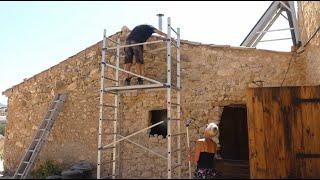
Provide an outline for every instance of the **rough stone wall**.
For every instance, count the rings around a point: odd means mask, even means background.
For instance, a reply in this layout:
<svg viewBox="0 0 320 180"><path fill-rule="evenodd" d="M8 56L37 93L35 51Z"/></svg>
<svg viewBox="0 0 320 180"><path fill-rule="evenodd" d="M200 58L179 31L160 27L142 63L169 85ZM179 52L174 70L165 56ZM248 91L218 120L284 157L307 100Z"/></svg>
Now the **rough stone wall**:
<svg viewBox="0 0 320 180"><path fill-rule="evenodd" d="M182 72L181 76L183 89L181 93L182 99L182 119L185 120L190 117L196 119L190 128L190 136L192 147L195 141L201 136L207 123L219 121L222 111L223 106L234 104L246 104L246 99L245 94L247 86L253 86L252 81L260 80L264 81L264 86L279 86L283 81L289 62L292 57L291 53L283 53L259 50L230 48L228 47L215 47L184 44L182 50ZM123 121L122 135L127 135L150 124L149 123L149 112L154 109L165 109L165 91L159 91L156 93L152 91L145 93L139 91L129 92L124 94L122 101L125 104L122 112L129 111L130 113L122 113ZM139 159L131 160L124 160L122 167L123 170L122 175L127 178L132 177L138 177L142 174L151 175L146 177L159 177L159 169L162 169L162 178L166 178L166 162L157 157L155 158L161 165L157 163L152 164L149 157L128 147L129 143L123 143L123 153L129 156L133 155ZM304 83L304 61L297 61L293 58L291 68L283 85L298 85ZM158 140L148 137L147 131L144 135L138 136L136 140L138 140L148 147L154 147L165 155L166 141L158 138ZM158 65L154 67L149 66L149 76L154 76L152 72L157 72ZM183 150L184 167L187 167L186 152ZM134 164L138 160L142 160L142 165ZM164 79L164 69L161 77L158 75L158 79ZM159 143L163 145L161 149L154 145ZM187 139L183 138L181 142L185 143ZM148 167L147 173L143 167ZM130 126L130 129L124 128ZM187 176L185 168L185 176ZM158 57L155 57L157 62ZM151 154L150 157L155 157Z"/></svg>
<svg viewBox="0 0 320 180"><path fill-rule="evenodd" d="M55 94L61 92L69 92L68 99L54 125L46 145L41 153L39 158L40 162L47 159L53 159L61 163L69 164L77 160L84 160L95 161L95 157L87 154L92 151L94 156L97 153L91 149L96 149L96 144L91 142L97 141L96 135L97 127L97 121L93 121L99 117L96 109L91 106L97 106L98 98L98 63L96 53L102 54L95 44L89 50L85 50L70 58L22 83L8 92L8 120L4 152L5 156L5 168L9 170L15 170L21 158L32 139L47 110L49 104L52 100Z"/></svg>
<svg viewBox="0 0 320 180"><path fill-rule="evenodd" d="M303 52L298 55L298 59L305 59L307 63L306 64L306 83L309 85L319 85L320 79L320 31L314 36L306 46L305 45L320 25L320 1L298 1L298 18L299 28L302 44L304 46L297 51Z"/></svg>
<svg viewBox="0 0 320 180"><path fill-rule="evenodd" d="M48 142L40 154L37 166L47 159L53 159L63 164L67 165L79 160L88 160L95 166L97 155L97 137L99 109L99 64L101 57L101 41L74 56L10 89L4 93L9 97L8 108L8 120L4 152L6 169L14 171L30 142L37 127L46 112L47 108L55 93L68 92L69 96L59 117L54 125ZM182 89L181 93L182 113L182 121L192 116L195 120L190 128L191 146L202 134L206 123L219 120L223 106L234 104L246 104L246 88L255 86L252 81L264 81L263 86L279 86L283 81L283 85L305 85L305 59L298 60L290 53L286 53L252 49L221 46L199 45L184 41L181 50L181 67ZM149 110L160 109L165 109L166 92L162 90L142 90L123 93L121 97L121 103L119 128L120 134L125 136L151 124ZM120 168L124 178L144 177L149 178L155 177L166 178L166 161L153 155L144 152L128 142L122 142L120 148L121 155ZM166 57L165 50L158 52L145 52L145 59L146 64L145 71L146 76L165 82ZM151 147L158 152L166 156L166 140L161 137L150 137L147 131L131 139L147 147ZM149 50L165 47L165 45L149 45L144 49ZM108 59L114 64L114 51L108 54ZM110 125L106 124L105 132L110 132ZM186 152L182 151L185 165L186 163ZM292 57L291 67L287 73L287 68ZM183 175L187 177L186 168L183 168ZM105 95L109 100L114 101L110 95ZM186 142L184 137L181 142ZM123 74L119 78L124 79ZM108 74L112 73L109 68ZM110 140L106 138L106 142ZM107 165L104 169L108 169Z"/></svg>

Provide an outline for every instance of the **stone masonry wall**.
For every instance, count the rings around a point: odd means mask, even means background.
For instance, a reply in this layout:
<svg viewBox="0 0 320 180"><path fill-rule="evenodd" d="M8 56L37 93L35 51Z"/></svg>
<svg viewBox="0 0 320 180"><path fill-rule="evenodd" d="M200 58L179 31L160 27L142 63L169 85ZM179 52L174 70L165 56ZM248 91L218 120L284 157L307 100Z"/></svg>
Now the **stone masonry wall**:
<svg viewBox="0 0 320 180"><path fill-rule="evenodd" d="M28 146L38 125L41 121L54 94L61 92L68 92L69 96L59 117L54 125L46 145L40 154L37 166L47 159L52 159L62 164L67 165L80 160L88 160L95 166L97 155L97 137L99 109L99 79L101 52L101 41L53 67L39 74L12 88L8 89L5 93L8 97L8 120L6 134L4 154L5 158L5 168L12 171L16 169L21 157ZM224 46L205 45L183 41L181 49L181 67L182 89L181 93L182 113L182 121L192 116L195 120L190 128L191 146L202 135L206 122L218 122L224 106L235 104L246 104L246 88L257 86L251 81L263 81L263 86L293 86L311 84L316 84L320 81L318 73L320 73L318 64L319 60L319 33L306 49L304 53L298 54ZM165 109L166 90L142 90L123 93L120 98L121 102L119 129L119 133L124 136L150 125L150 110ZM121 142L120 147L121 159L118 167L123 178L130 178L139 177L150 178L155 177L166 178L166 161L160 158L148 153L127 142ZM153 52L148 51L166 46L163 45L147 45L145 56L145 75L163 82L167 79L165 75L166 65L166 57L165 50ZM314 11L313 6L318 8L318 4L299 3L299 8L309 12L298 15L306 20L299 21L299 25L310 28L302 31L303 40L310 36L311 29L319 22L319 11ZM132 140L151 148L155 151L166 155L166 139L158 136L152 137L146 132L132 138ZM187 160L185 151L183 151L183 176L187 177L186 168ZM114 51L108 54L108 59L114 64ZM104 166L106 176L109 171L109 166ZM105 132L110 132L110 126L106 125ZM107 100L113 101L112 96L106 95ZM316 16L316 20L309 20L309 16ZM181 139L185 146L186 139ZM107 161L106 154L103 160ZM123 66L123 58L120 65ZM105 143L111 140L107 138ZM107 114L112 112L106 110ZM155 36L151 40L156 40ZM111 42L110 46L115 46ZM121 75L121 80L125 77ZM136 79L131 82L135 83Z"/></svg>
<svg viewBox="0 0 320 180"><path fill-rule="evenodd" d="M306 47L299 48L298 52L303 52L298 54L298 59L306 59L307 64L306 65L306 72L308 72L306 75L306 83L309 85L319 85L320 79L320 31L314 36L306 46L305 45L320 25L320 1L298 1L298 20L300 33L301 37L302 45Z"/></svg>
<svg viewBox="0 0 320 180"><path fill-rule="evenodd" d="M21 84L6 92L8 99L8 122L7 126L4 152L5 160L5 168L9 170L15 170L21 158L32 139L47 110L49 104L52 100L55 94L61 92L68 92L69 95L63 109L54 125L46 145L40 154L40 163L47 159L53 159L60 163L69 164L77 160L87 160L94 162L96 152L92 150L97 148L95 143L90 143L97 141L97 125L98 113L97 109L91 106L97 107L98 97L98 68L97 53L101 54L97 44L91 47L90 50L85 50L73 56L53 67L27 80ZM87 154L92 151L92 156Z"/></svg>
<svg viewBox="0 0 320 180"><path fill-rule="evenodd" d="M37 128L47 110L48 105L55 93L68 92L69 96L59 117L54 125L48 141L40 154L37 166L48 159L53 159L60 163L67 165L80 160L88 160L95 166L97 155L97 137L99 109L99 64L101 56L101 41L53 67L6 91L5 94L9 97L8 120L5 143L5 168L11 171L15 170L21 157L28 146ZM191 117L196 120L190 128L190 133L192 144L201 136L206 123L219 120L223 106L234 104L246 104L245 92L248 86L253 87L252 81L262 80L264 86L279 86L283 81L292 54L262 50L204 45L199 45L184 41L181 48L182 108L182 120ZM165 109L166 90L142 90L123 93L121 97L120 121L119 125L120 133L124 136L150 125L150 110L159 109ZM154 177L166 178L166 161L153 155L144 152L128 142L121 142L121 157L120 169L124 178L141 177L149 178ZM145 52L145 59L146 65L145 70L146 76L156 79L163 82L166 80L165 71L165 50L158 52ZM305 80L305 62L292 59L291 68L287 73L284 85L303 85ZM166 156L166 140L161 137L149 137L148 131L131 139L147 147L151 147L158 152ZM145 49L150 50L165 47L164 45L147 45ZM114 51L109 54L108 59L114 64ZM187 164L185 150L183 152L184 163ZM104 166L105 174L109 173L108 166ZM183 168L184 176L187 177L186 168ZM105 95L109 100L113 101L110 95ZM110 132L111 129L106 128L105 132ZM182 141L184 145L186 141L184 137ZM121 79L125 78L121 74Z"/></svg>
<svg viewBox="0 0 320 180"><path fill-rule="evenodd" d="M283 85L300 85L304 83L304 61L296 61L291 53L283 53L267 51L248 49L224 47L198 46L196 45L184 44L182 50L182 90L181 94L182 98L182 119L185 120L190 117L196 119L190 128L191 146L202 134L206 124L213 121L218 121L221 115L223 106L234 104L246 104L246 99L245 94L247 86L255 86L250 82L260 80L264 81L264 86L279 86L283 81L290 59L293 58L290 70ZM149 125L150 118L149 111L156 109L165 109L165 91L158 90L158 92L150 91L147 94L139 91L124 93L122 100L124 107L123 112L127 111L130 113L123 113L123 127L130 127L130 129L123 128L121 134L127 135ZM130 158L133 154L137 159L122 160L122 174L124 178L134 177L138 177L142 174L145 177L166 177L166 162L160 158L154 157L156 164L149 160L154 155L145 156L146 153L136 152L137 149L129 148L132 144L123 143L123 151L124 157ZM136 137L135 141L139 141L148 147L152 147L165 155L166 142L162 138L154 139L150 138L147 131L146 133ZM150 77L158 77L158 79L164 79L164 69L162 69L162 76L156 76L151 72L157 72L158 66L153 67L151 66L148 68ZM184 167L187 167L186 151L183 151ZM157 55L155 61L162 61ZM187 177L186 170L184 168L184 177ZM183 138L181 142L185 143L187 139ZM136 163L139 159L143 164ZM160 58L166 58L163 54ZM156 146L163 143L163 146Z"/></svg>

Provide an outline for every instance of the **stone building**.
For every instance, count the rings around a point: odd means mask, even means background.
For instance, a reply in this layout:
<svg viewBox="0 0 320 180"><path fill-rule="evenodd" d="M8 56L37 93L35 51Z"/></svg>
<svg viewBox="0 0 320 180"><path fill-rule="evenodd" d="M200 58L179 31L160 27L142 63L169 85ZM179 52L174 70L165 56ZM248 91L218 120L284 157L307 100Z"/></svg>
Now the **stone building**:
<svg viewBox="0 0 320 180"><path fill-rule="evenodd" d="M0 116L6 116L7 112L7 106L0 104Z"/></svg>
<svg viewBox="0 0 320 180"><path fill-rule="evenodd" d="M199 138L206 124L213 121L222 124L220 142L222 146L222 154L239 160L248 161L246 118L246 91L248 87L256 87L255 82L263 82L262 87L314 85L320 85L320 33L317 33L306 46L300 48L293 52L281 52L249 48L213 45L209 45L182 40L181 47L182 120L191 117L195 119L190 129L191 146ZM48 141L39 156L38 165L49 159L55 160L59 163L67 165L80 160L86 160L95 165L97 158L97 143L99 111L99 79L102 42L98 42L75 55L48 69L7 90L3 93L8 97L8 107L7 126L5 139L4 160L5 169L12 171L16 169L38 126L46 112L49 104L56 93L68 92L68 98L61 113L55 123L49 137ZM151 125L152 111L166 109L165 90L135 90L121 94L120 125L120 133L124 136ZM121 142L120 147L120 161L119 166L121 178L135 178L139 177L150 178L167 178L166 161L148 153L144 152L128 142ZM298 2L298 18L302 42L303 46L320 24L320 2ZM165 50L158 52L147 51L165 46L164 45L146 45L145 62L145 76L165 82L166 55ZM145 132L131 139L160 153L166 154L166 138ZM183 152L183 176L187 178L187 164L186 151ZM229 146L223 141L232 141L239 144L241 152ZM114 63L114 52L108 53L108 59ZM235 136L231 138L227 136L227 132ZM121 74L120 79L124 79L125 75ZM150 41L157 39L157 37L152 37ZM116 34L109 37L115 39ZM111 42L108 46L116 46ZM123 68L123 59L120 64ZM227 130L234 129L233 133ZM186 142L185 138L181 142Z"/></svg>
<svg viewBox="0 0 320 180"><path fill-rule="evenodd" d="M7 106L6 105L2 105L0 102L0 124L5 124L6 122L7 108Z"/></svg>

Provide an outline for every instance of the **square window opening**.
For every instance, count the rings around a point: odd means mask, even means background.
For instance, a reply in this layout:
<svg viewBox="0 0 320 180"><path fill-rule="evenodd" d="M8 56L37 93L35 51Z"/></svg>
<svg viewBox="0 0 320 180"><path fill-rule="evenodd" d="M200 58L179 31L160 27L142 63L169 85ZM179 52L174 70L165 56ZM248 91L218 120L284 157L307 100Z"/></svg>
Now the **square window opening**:
<svg viewBox="0 0 320 180"><path fill-rule="evenodd" d="M162 135L163 138L166 138L167 136L167 110L165 109L161 109L163 110L154 110L150 111L151 118L150 119L150 125L153 125L159 122L164 121L164 123L158 125L152 128L151 129L149 135L153 135L151 136L158 135Z"/></svg>

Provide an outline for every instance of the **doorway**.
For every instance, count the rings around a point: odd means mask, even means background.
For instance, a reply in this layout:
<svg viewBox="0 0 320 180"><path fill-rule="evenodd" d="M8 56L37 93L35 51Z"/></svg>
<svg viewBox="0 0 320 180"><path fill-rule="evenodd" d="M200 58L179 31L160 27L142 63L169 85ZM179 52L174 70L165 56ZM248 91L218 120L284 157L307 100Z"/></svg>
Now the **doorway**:
<svg viewBox="0 0 320 180"><path fill-rule="evenodd" d="M222 158L218 164L217 162L217 169L221 171L225 177L234 178L249 178L249 156L248 139L247 116L247 110L245 105L233 105L229 106L225 106L223 110L219 126L220 133L219 137L219 141L221 146L220 154Z"/></svg>

